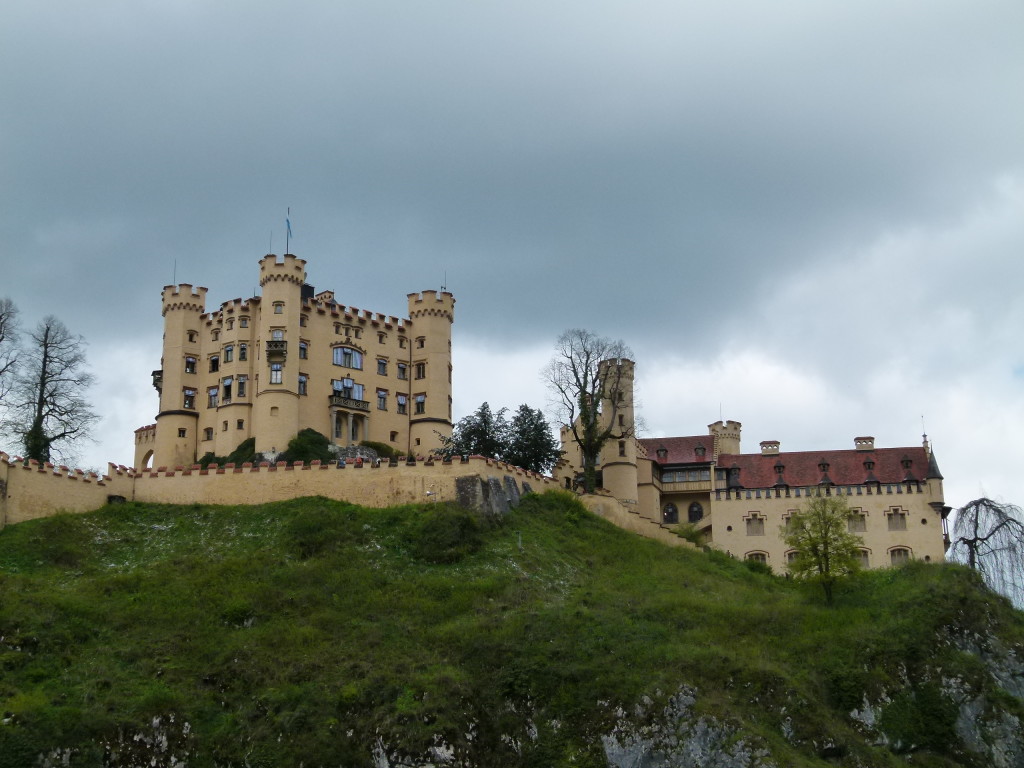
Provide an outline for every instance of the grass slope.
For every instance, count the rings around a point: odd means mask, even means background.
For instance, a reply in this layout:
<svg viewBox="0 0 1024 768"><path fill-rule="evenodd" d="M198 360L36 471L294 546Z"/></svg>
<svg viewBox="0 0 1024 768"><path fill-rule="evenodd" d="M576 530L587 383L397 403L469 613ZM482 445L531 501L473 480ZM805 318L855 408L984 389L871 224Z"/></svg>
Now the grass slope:
<svg viewBox="0 0 1024 768"><path fill-rule="evenodd" d="M1024 639L1021 617L959 566L920 565L862 574L826 610L818 593L719 555L673 549L626 533L591 515L566 493L530 496L498 526L444 505L371 509L316 497L249 507L125 505L18 524L0 534L0 767L31 765L40 753L73 746L70 765L111 765L117 740L175 717L171 738L190 754L189 765L372 765L371 752L378 739L411 755L424 754L439 736L476 766L604 766L599 734L611 732L618 707L630 713L645 696L658 701L686 684L697 687L699 712L734 723L788 766L820 766L823 743L839 743L849 759L880 766L903 764L903 758L864 742L846 717L869 693L902 691L885 713L887 733L917 746L914 765L970 765L952 731L956 713L919 671L940 666L983 682L985 676L974 659L937 640L948 628L997 632L1010 644Z"/></svg>

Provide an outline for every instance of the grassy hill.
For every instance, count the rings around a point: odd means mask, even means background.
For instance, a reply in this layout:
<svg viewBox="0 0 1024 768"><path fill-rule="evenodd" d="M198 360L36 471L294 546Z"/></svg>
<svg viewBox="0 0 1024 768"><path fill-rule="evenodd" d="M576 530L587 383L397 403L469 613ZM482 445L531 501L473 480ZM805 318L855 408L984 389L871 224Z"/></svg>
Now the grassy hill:
<svg viewBox="0 0 1024 768"><path fill-rule="evenodd" d="M807 586L759 572L723 555L671 549L620 530L591 515L566 493L531 496L502 521L483 520L454 507L422 505L376 510L316 497L251 507L124 505L19 524L0 531L0 766L58 765L347 766L453 764L481 766L606 766L616 740L649 757L671 755L664 734L716 734L706 758L636 765L711 765L714 748L730 764L805 766L995 765L990 743L978 744L958 720L974 705L983 740L1024 716L1012 653L1024 640L1022 616L960 566L923 564L863 574L839 591L832 610ZM1014 759L1015 742L996 748Z"/></svg>

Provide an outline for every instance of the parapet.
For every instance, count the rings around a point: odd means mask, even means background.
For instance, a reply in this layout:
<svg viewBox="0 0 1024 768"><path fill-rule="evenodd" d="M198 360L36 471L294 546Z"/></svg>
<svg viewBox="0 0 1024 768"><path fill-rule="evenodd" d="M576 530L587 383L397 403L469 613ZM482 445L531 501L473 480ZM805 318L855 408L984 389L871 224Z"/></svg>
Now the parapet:
<svg viewBox="0 0 1024 768"><path fill-rule="evenodd" d="M445 291L425 290L421 293L408 293L409 318L414 319L418 317L435 316L445 317L452 323L454 319L454 308L455 300L452 293Z"/></svg>
<svg viewBox="0 0 1024 768"><path fill-rule="evenodd" d="M208 288L185 283L177 285L166 285L162 291L162 314L166 315L169 310L186 310L201 313L205 312L205 299Z"/></svg>
<svg viewBox="0 0 1024 768"><path fill-rule="evenodd" d="M279 257L274 254L269 254L259 261L260 269L260 286L272 281L282 281L293 282L301 287L306 281L306 274L305 269L306 261L291 254L285 254Z"/></svg>

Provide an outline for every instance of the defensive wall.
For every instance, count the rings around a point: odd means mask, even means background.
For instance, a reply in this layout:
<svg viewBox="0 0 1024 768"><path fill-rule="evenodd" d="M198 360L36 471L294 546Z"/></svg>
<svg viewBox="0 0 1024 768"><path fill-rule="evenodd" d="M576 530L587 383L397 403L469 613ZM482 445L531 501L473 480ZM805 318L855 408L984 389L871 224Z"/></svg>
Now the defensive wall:
<svg viewBox="0 0 1024 768"><path fill-rule="evenodd" d="M443 460L357 461L287 465L283 463L216 467L139 470L110 464L105 475L54 465L20 460L0 451L0 527L63 512L90 512L113 500L164 503L253 504L316 495L376 507L427 501L449 501L486 512L501 512L517 505L522 493L560 487L557 480L479 456Z"/></svg>

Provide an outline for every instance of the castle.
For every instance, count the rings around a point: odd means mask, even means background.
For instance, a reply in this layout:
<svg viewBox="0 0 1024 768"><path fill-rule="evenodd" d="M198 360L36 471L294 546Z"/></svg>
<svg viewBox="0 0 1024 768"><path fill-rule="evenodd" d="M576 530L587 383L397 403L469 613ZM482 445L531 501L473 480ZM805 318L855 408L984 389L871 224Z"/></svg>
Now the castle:
<svg viewBox="0 0 1024 768"><path fill-rule="evenodd" d="M603 448L599 467L602 487L629 513L616 521L642 533L651 526L671 529L692 525L709 545L743 559L761 561L781 573L793 555L780 534L790 517L811 498L823 496L844 497L854 513L848 527L864 541L859 553L863 568L893 566L911 559L942 561L948 542L947 517L951 509L943 503L943 478L927 439L918 447L876 448L872 436L855 437L851 449L784 453L778 440L761 441L759 453L741 453L741 423L732 420L710 424L706 435L638 439L634 435L634 361L622 359L603 362L617 370L607 380L617 382L606 394L601 413L616 419L619 438L613 437ZM567 488L582 466L582 456L568 429L561 432L565 461L556 471Z"/></svg>
<svg viewBox="0 0 1024 768"><path fill-rule="evenodd" d="M272 460L302 428L310 428L328 436L341 448L367 440L385 444L406 455L425 455L439 447L440 435L451 435L452 401L451 329L455 301L450 293L430 290L408 295L408 318L402 319L339 304L331 290L318 292L306 282L305 261L289 253L280 258L271 254L258 261L261 296L224 302L218 309L206 312L206 288L184 284L163 287L162 297L164 325L161 368L153 372L153 384L160 396L156 423L136 430L134 467L189 467L207 453L225 457L249 437L255 439L255 451Z"/></svg>

